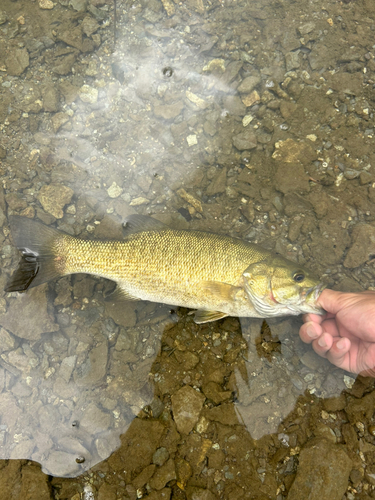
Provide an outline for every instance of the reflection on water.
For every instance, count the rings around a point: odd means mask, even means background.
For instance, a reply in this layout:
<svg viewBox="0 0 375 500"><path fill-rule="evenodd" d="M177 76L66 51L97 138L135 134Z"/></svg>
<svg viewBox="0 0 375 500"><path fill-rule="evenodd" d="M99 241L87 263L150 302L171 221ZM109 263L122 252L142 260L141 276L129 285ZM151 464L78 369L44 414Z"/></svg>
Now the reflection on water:
<svg viewBox="0 0 375 500"><path fill-rule="evenodd" d="M338 289L354 291L374 287L373 257L375 182L373 94L375 81L374 14L371 2L263 2L206 0L127 2L117 4L117 41L114 47L113 6L101 0L69 0L31 2L3 0L0 9L0 152L2 187L0 194L1 291L19 258L10 238L7 216L20 213L73 234L97 238L119 238L120 221L131 213L150 214L172 226L219 232L252 240L310 268ZM317 493L322 498L348 498L373 494L373 382L337 370L298 340L299 320L288 318L270 321L227 319L207 325L196 326L187 311L139 301L110 305L102 298L111 285L105 281L77 274L34 289L25 295L3 293L0 299L0 458L29 458L42 464L44 472L58 476L75 477L110 456L77 484L55 478L52 486L62 498L72 498L77 491L103 498L221 498L300 498L308 481L325 474L325 490ZM8 488L11 465L3 463L2 484Z"/></svg>

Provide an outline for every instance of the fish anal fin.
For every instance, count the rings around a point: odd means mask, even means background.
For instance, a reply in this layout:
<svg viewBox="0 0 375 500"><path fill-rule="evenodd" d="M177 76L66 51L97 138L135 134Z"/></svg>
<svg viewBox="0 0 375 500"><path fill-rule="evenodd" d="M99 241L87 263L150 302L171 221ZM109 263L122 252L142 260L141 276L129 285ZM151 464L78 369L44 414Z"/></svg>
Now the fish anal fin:
<svg viewBox="0 0 375 500"><path fill-rule="evenodd" d="M113 292L110 292L104 296L105 301L108 302L133 301L135 301L142 300L132 295L128 292L123 289L119 286L117 286L114 290Z"/></svg>
<svg viewBox="0 0 375 500"><path fill-rule="evenodd" d="M228 316L228 314L217 311L213 311L197 310L195 313L194 320L196 324L201 324L209 322L218 320Z"/></svg>
<svg viewBox="0 0 375 500"><path fill-rule="evenodd" d="M206 281L201 283L201 285L205 292L208 292L213 295L218 299L224 302L228 302L233 301L236 294L241 288L226 283L220 282Z"/></svg>
<svg viewBox="0 0 375 500"><path fill-rule="evenodd" d="M168 226L158 220L151 217L138 214L132 214L125 219L123 223L123 233L125 237L135 233L146 231L158 231L168 229Z"/></svg>

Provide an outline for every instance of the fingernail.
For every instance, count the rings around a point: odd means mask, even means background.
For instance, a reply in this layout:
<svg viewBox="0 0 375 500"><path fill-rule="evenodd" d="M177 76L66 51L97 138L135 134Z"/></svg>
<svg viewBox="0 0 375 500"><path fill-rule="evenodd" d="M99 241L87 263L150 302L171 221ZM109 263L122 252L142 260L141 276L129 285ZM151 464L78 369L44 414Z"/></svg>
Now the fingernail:
<svg viewBox="0 0 375 500"><path fill-rule="evenodd" d="M324 339L325 338L320 338L318 341L318 345L321 347L326 347L327 345Z"/></svg>
<svg viewBox="0 0 375 500"><path fill-rule="evenodd" d="M309 325L306 329L306 332L309 337L313 339L314 339L318 336L317 335L314 328L310 326Z"/></svg>
<svg viewBox="0 0 375 500"><path fill-rule="evenodd" d="M345 341L342 339L340 340L336 343L337 348L339 349L343 349L345 345Z"/></svg>

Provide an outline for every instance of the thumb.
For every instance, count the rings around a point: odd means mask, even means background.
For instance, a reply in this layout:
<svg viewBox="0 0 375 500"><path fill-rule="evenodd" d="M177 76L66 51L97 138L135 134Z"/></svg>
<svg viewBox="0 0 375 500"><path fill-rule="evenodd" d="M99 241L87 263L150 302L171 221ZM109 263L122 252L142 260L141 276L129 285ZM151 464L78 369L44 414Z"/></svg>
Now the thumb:
<svg viewBox="0 0 375 500"><path fill-rule="evenodd" d="M318 298L318 302L321 307L326 311L335 315L344 307L346 302L345 298L349 294L328 289L324 289Z"/></svg>

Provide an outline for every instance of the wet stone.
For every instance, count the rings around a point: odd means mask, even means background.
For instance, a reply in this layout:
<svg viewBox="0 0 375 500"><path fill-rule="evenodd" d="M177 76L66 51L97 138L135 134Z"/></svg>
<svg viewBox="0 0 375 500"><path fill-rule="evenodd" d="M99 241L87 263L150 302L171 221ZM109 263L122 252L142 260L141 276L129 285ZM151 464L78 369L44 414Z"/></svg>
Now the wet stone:
<svg viewBox="0 0 375 500"><path fill-rule="evenodd" d="M362 224L355 227L352 234L352 242L344 262L344 266L348 268L354 268L359 266L372 259L375 254L375 227L368 224Z"/></svg>
<svg viewBox="0 0 375 500"><path fill-rule="evenodd" d="M48 185L44 185L39 191L38 198L44 210L54 216L55 218L60 219L64 216L63 209L66 204L70 203L72 197L74 193L72 189L68 187L61 184L52 184Z"/></svg>
<svg viewBox="0 0 375 500"><path fill-rule="evenodd" d="M167 461L169 457L169 453L167 449L164 447L160 447L162 448L158 448L153 455L153 463L159 466L161 466Z"/></svg>
<svg viewBox="0 0 375 500"><path fill-rule="evenodd" d="M55 133L57 133L60 128L68 122L70 117L67 113L62 112L58 112L52 116L52 126Z"/></svg>
<svg viewBox="0 0 375 500"><path fill-rule="evenodd" d="M165 119L167 120L175 118L179 115L184 107L183 103L179 101L173 104L167 105L158 105L154 107L154 113L156 117L160 117Z"/></svg>
<svg viewBox="0 0 375 500"><path fill-rule="evenodd" d="M244 116L246 112L246 107L238 96L228 96L224 98L223 103L224 109L231 115L240 116ZM213 135L215 134L211 134L209 135Z"/></svg>
<svg viewBox="0 0 375 500"><path fill-rule="evenodd" d="M20 76L29 65L29 55L27 49L23 48L24 49L13 49L9 55L6 59L5 62L7 69L7 73L12 76Z"/></svg>
<svg viewBox="0 0 375 500"><path fill-rule="evenodd" d="M251 93L254 89L260 82L261 80L260 76L256 75L247 77L242 81L237 90L241 93Z"/></svg>
<svg viewBox="0 0 375 500"><path fill-rule="evenodd" d="M288 500L299 500L302 498L308 498L312 500L341 500L348 486L349 475L352 468L352 462L342 447L331 442L323 438L314 438L301 451L299 457L299 464L296 478L289 492Z"/></svg>
<svg viewBox="0 0 375 500"><path fill-rule="evenodd" d="M53 322L47 311L46 285L31 289L27 294L19 294L16 299L12 300L6 313L0 316L0 324L7 330L18 337L30 340L38 340L43 333L51 332L55 332L59 330L59 326ZM38 314L34 314L37 307ZM29 320L33 317L33 321Z"/></svg>
<svg viewBox="0 0 375 500"><path fill-rule="evenodd" d="M105 431L110 427L112 422L112 418L110 414L103 411L94 403L90 403L88 407L86 408L80 421L80 427L86 431L90 434L96 434L100 432Z"/></svg>
<svg viewBox="0 0 375 500"><path fill-rule="evenodd" d="M172 409L174 418L178 431L184 434L189 434L189 433L197 422L205 400L205 396L202 394L196 391L190 386L184 386L172 396Z"/></svg>
<svg viewBox="0 0 375 500"><path fill-rule="evenodd" d="M43 94L43 106L45 111L52 112L57 112L59 109L59 93L56 87L52 85L46 88Z"/></svg>
<svg viewBox="0 0 375 500"><path fill-rule="evenodd" d="M166 463L159 468L157 468L155 473L153 477L151 478L150 482L150 486L156 490L160 490L170 481L176 479L176 475L175 464L173 459L169 459Z"/></svg>
<svg viewBox="0 0 375 500"><path fill-rule="evenodd" d="M98 90L95 88L88 85L83 85L80 89L78 93L79 96L82 101L86 103L94 104L97 102L98 98Z"/></svg>
<svg viewBox="0 0 375 500"><path fill-rule="evenodd" d="M257 144L257 139L255 134L250 130L247 130L235 136L232 138L233 144L239 151L246 150L250 150L255 148Z"/></svg>

